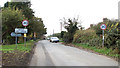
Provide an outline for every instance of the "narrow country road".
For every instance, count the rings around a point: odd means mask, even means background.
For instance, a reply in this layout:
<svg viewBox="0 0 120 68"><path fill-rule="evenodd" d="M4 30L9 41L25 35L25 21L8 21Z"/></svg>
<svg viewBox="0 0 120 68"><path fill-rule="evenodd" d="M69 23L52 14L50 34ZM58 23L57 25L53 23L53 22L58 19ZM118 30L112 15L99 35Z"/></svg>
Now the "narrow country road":
<svg viewBox="0 0 120 68"><path fill-rule="evenodd" d="M114 59L111 59L107 57L100 55L99 55L85 51L81 50L80 49L68 46L65 46L59 43L52 43L46 40L43 40L38 42L36 47L35 52L32 59L30 63L30 66L118 66L118 62L113 60Z"/></svg>

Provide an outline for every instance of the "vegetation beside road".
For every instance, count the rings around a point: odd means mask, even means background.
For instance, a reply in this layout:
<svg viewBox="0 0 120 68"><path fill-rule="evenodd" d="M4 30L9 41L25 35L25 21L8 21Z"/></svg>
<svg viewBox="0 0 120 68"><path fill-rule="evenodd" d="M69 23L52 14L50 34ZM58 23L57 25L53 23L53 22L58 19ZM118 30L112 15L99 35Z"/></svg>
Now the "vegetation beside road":
<svg viewBox="0 0 120 68"><path fill-rule="evenodd" d="M74 43L72 43L76 46L81 47L84 49L88 49L103 55L109 56L116 59L117 61L119 56L120 58L120 53L119 55L117 51L116 53L115 49L114 51L110 48L105 48L107 47L101 48L94 46L90 46L87 44Z"/></svg>
<svg viewBox="0 0 120 68"><path fill-rule="evenodd" d="M88 46L84 45L81 47L86 47L96 52L112 57L116 58L120 58L120 22L117 20L110 20L106 18L105 19L104 17L103 22L101 22L95 25L91 25L91 27L89 29L85 30L77 30L75 34L74 33L74 38L73 43L76 43L77 45L79 44L83 44L81 43L89 44L87 45ZM100 29L100 25L102 24L106 24L107 28L107 29L103 31L105 31L104 36L104 45L102 44L103 42L102 43L103 39L102 30Z"/></svg>
<svg viewBox="0 0 120 68"><path fill-rule="evenodd" d="M0 50L2 50L2 52L5 53L11 53L16 50L20 51L27 52L31 51L32 47L33 46L35 41L31 40L26 42L26 48L24 44L25 43L17 44L17 48L16 49L16 44L8 45L2 45L2 49L1 48Z"/></svg>
<svg viewBox="0 0 120 68"><path fill-rule="evenodd" d="M29 7L31 7L31 3L29 2L6 2L4 5L4 7L2 7L2 13L0 13L1 14L3 15L0 15L2 19L2 43L6 45L10 44L14 44L15 42L15 38L10 35L12 34L10 33L15 32L15 28L25 28L22 24L23 19L24 20L28 20L29 24L26 28L29 30L28 31L27 36L27 40L32 40L38 38L40 39L45 33L46 35L46 30L48 29L46 29L44 24L42 18L39 18L34 16L34 11ZM23 43L24 40L23 39L24 34L22 32L22 37L19 37L18 41L21 43Z"/></svg>
<svg viewBox="0 0 120 68"><path fill-rule="evenodd" d="M28 65L33 54L34 49L35 45L35 42L37 42L32 40L27 42L26 43L26 48L22 42L22 44L18 44L16 49L16 44L8 45L2 45L2 49L0 51L2 51L2 58L3 66L24 66Z"/></svg>
<svg viewBox="0 0 120 68"><path fill-rule="evenodd" d="M35 44L34 46L35 41L32 40L35 40L40 39L44 37L44 34L46 34L47 27L46 29L45 26L43 22L42 18L39 18L34 16L34 12L32 8L31 10L31 2L27 1L29 2L16 2L10 1L12 2L7 2L3 5L5 6L1 8L2 14L0 11L0 18L2 18L2 41L1 39L2 45L2 49L0 49L1 52L2 50L2 62L3 66L25 66L29 64L29 62L34 50L34 49ZM26 48L24 45L24 33L21 33L22 36L17 38L18 39L17 41L18 45L17 43L17 49L16 47L16 43L15 45L16 41L15 42L16 38L12 36L11 35L12 32L15 32L15 28L22 28L24 29L25 27L22 25L22 21L25 20L26 20L30 23L29 24L26 28L27 30L28 28L28 32L26 38Z"/></svg>

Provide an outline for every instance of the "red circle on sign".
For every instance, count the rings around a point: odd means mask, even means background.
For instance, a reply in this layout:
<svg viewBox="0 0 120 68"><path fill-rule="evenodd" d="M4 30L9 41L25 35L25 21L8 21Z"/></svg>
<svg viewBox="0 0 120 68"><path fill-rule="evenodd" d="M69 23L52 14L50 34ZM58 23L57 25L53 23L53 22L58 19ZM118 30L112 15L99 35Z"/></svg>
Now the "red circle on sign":
<svg viewBox="0 0 120 68"><path fill-rule="evenodd" d="M23 20L22 23L22 25L26 27L27 26L28 26L29 23L28 20ZM27 23L25 26L24 22L27 21Z"/></svg>
<svg viewBox="0 0 120 68"><path fill-rule="evenodd" d="M102 24L101 23L100 28L103 30L107 29L107 28L106 24ZM105 29L102 28L103 25L105 26Z"/></svg>

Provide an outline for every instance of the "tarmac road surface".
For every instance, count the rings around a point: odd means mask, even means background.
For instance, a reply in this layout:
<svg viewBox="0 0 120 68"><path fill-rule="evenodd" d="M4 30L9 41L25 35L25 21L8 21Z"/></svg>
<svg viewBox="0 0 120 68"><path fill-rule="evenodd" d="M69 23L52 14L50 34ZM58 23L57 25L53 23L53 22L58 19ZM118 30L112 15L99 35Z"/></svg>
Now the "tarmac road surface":
<svg viewBox="0 0 120 68"><path fill-rule="evenodd" d="M30 63L30 66L118 66L118 62L112 59L105 56L99 55L92 53L82 50L81 50L77 48L72 47L63 45L64 44L56 43L52 43L47 40L43 40L38 42L36 47L35 52Z"/></svg>

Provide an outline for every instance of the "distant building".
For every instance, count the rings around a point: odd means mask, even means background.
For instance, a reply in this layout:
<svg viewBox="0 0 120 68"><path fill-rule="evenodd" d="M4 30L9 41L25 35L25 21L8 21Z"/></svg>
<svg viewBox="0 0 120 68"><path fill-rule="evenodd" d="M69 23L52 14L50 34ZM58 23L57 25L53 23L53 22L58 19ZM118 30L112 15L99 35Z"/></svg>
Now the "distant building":
<svg viewBox="0 0 120 68"><path fill-rule="evenodd" d="M90 24L90 27L87 29L90 29L94 26L96 25L94 24Z"/></svg>
<svg viewBox="0 0 120 68"><path fill-rule="evenodd" d="M110 19L104 18L103 17L103 22L108 22L109 20Z"/></svg>
<svg viewBox="0 0 120 68"><path fill-rule="evenodd" d="M91 28L95 25L92 24L90 24L90 28Z"/></svg>

